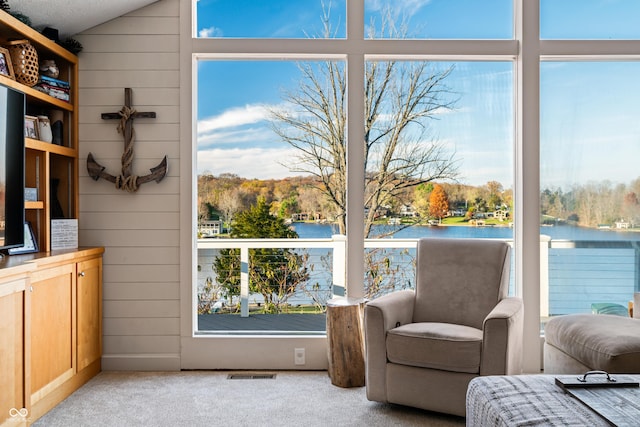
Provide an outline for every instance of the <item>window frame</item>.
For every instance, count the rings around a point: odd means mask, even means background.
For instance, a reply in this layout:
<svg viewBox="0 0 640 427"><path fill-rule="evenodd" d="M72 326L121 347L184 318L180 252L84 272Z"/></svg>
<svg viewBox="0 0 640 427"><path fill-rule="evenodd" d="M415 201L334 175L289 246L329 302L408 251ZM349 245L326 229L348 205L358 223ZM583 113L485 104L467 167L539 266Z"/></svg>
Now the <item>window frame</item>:
<svg viewBox="0 0 640 427"><path fill-rule="evenodd" d="M389 57L403 59L510 61L515 62L514 102L515 116L514 179L515 225L514 233L516 294L523 298L525 307L524 348L524 372L539 372L542 365L540 327L540 236L539 232L540 192L540 61L619 60L640 61L640 40L540 40L540 0L514 0L514 40L364 40L364 0L348 0L347 5L347 39L198 39L195 27L195 0L181 3L181 63L184 70L181 74L181 87L192 90L181 90L181 137L186 141L181 150L181 167L183 171L195 171L196 143L195 111L197 90L196 65L199 58L242 59L344 59L348 67L348 88L364 88L364 61ZM348 149L347 281L351 297L361 298L363 294L362 278L364 274L364 205L364 162L362 144L350 143ZM184 346L193 348L195 316L193 307L196 255L197 248L194 239L196 224L197 177L192 173L182 173L180 190L186 195L181 211L181 246L192 250L181 252L181 279L186 284L181 291L181 333ZM363 123L364 95L362 90L349 90L348 113L350 123ZM348 126L348 141L363 141L363 126ZM188 359L182 366L190 365Z"/></svg>

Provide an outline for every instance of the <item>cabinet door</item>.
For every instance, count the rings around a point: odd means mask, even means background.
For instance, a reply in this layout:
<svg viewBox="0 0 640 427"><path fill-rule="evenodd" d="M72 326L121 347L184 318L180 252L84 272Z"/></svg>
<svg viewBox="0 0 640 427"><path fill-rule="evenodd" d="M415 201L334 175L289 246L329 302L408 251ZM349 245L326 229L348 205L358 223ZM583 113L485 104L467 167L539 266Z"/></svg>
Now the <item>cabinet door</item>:
<svg viewBox="0 0 640 427"><path fill-rule="evenodd" d="M77 263L77 371L80 371L101 357L102 349L102 258L97 258Z"/></svg>
<svg viewBox="0 0 640 427"><path fill-rule="evenodd" d="M0 284L0 420L0 424L11 418L15 418L20 410L27 407L25 399L25 377L24 373L25 367L25 343L24 338L25 328L24 315L26 279Z"/></svg>
<svg viewBox="0 0 640 427"><path fill-rule="evenodd" d="M31 401L32 405L58 386L73 376L75 339L74 333L75 317L75 263L72 263L38 271L32 276L30 313L31 325L31 386L32 394Z"/></svg>

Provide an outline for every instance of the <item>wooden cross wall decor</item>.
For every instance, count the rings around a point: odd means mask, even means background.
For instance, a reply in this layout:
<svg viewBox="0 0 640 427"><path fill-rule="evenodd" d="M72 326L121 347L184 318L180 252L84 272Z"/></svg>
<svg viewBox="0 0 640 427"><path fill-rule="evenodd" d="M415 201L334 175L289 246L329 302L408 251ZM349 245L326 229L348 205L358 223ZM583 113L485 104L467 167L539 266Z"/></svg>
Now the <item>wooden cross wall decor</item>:
<svg viewBox="0 0 640 427"><path fill-rule="evenodd" d="M90 176L95 180L102 178L115 184L117 189L121 189L131 192L137 191L140 185L152 181L160 182L166 175L168 170L167 163L167 156L165 155L162 161L155 167L150 169L151 173L143 176L132 175L133 149L133 145L135 134L133 126L133 120L137 118L156 118L156 112L138 112L132 108L132 92L131 88L125 88L125 104L119 112L115 113L102 113L101 118L105 120L117 119L120 120L117 128L118 132L123 134L124 142L124 151L122 157L122 165L121 174L116 176L108 173L104 171L105 167L97 163L90 152L87 158L87 169Z"/></svg>

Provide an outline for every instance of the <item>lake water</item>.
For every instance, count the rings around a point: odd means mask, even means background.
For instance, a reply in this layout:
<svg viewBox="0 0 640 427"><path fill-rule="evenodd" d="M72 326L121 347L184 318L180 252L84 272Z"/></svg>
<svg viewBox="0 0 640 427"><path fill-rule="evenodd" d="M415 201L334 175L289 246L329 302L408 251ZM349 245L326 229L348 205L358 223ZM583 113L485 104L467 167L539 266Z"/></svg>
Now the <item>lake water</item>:
<svg viewBox="0 0 640 427"><path fill-rule="evenodd" d="M392 237L403 238L439 237L452 238L490 238L513 239L513 228L507 227L436 226L414 226L397 231ZM602 240L625 241L640 241L640 232L635 232L611 229L598 229L563 225L561 226L546 226L540 227L540 234L548 235L553 240ZM338 231L336 226L329 224L307 223L294 223L293 227L298 234L300 238L329 238ZM375 225L373 234L379 234L400 228L398 226L384 225Z"/></svg>

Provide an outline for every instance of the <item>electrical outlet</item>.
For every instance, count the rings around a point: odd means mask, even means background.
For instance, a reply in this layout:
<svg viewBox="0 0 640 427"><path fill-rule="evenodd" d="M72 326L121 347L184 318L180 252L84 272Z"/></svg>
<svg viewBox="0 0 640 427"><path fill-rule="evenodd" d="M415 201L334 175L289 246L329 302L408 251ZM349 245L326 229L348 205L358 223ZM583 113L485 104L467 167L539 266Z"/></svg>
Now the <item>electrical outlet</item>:
<svg viewBox="0 0 640 427"><path fill-rule="evenodd" d="M294 351L294 364L297 365L304 365L305 363L305 348L295 348Z"/></svg>

